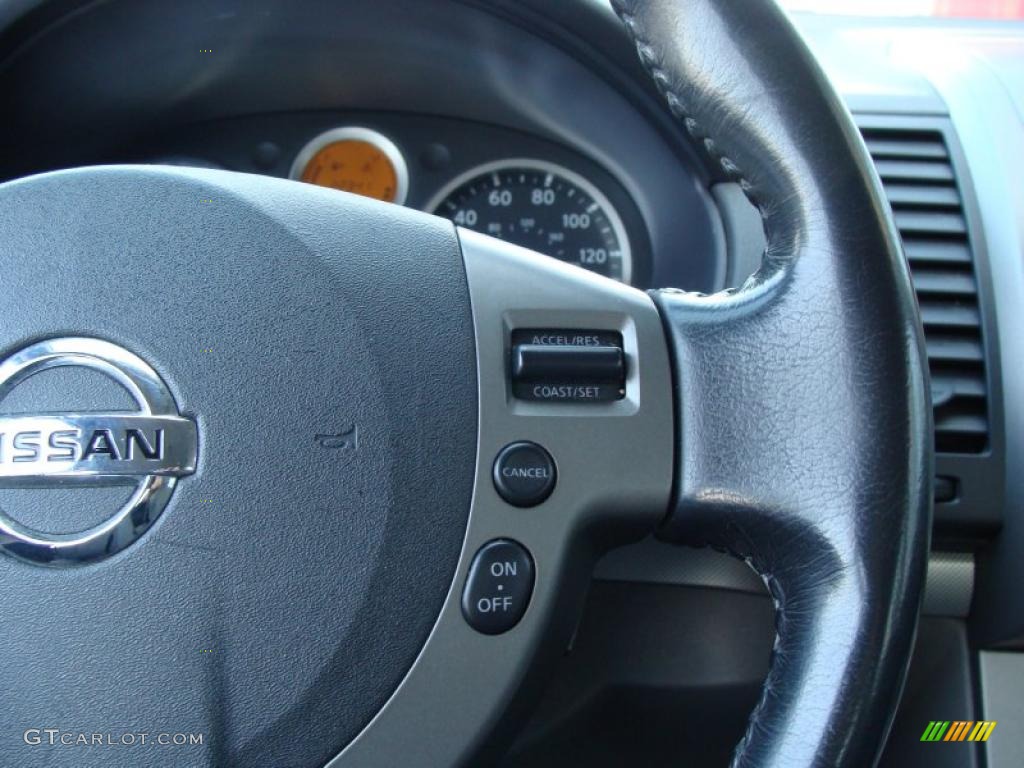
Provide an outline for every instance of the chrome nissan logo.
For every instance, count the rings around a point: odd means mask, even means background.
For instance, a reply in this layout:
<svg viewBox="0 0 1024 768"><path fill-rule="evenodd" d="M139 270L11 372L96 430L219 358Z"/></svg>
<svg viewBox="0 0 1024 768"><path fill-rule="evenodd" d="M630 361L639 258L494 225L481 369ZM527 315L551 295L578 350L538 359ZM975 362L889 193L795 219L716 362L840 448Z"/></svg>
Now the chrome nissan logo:
<svg viewBox="0 0 1024 768"><path fill-rule="evenodd" d="M167 387L152 368L139 357L111 343L93 338L70 337L43 341L24 348L0 364L0 402L29 377L46 369L78 365L104 373L127 390L139 406L136 412L47 413L19 414L0 417L0 488L41 488L75 485L131 485L136 488L124 506L100 524L82 532L58 534L29 530L0 509L0 549L16 558L44 565L72 565L109 557L135 542L157 519L170 498L178 478L195 472L198 442L196 422L181 415Z"/></svg>

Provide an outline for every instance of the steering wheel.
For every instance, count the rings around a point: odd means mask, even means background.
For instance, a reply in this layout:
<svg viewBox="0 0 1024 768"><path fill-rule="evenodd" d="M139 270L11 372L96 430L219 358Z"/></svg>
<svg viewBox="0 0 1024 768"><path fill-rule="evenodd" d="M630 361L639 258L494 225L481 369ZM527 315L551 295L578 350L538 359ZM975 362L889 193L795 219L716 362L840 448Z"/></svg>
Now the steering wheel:
<svg viewBox="0 0 1024 768"><path fill-rule="evenodd" d="M739 183L763 216L768 243L761 270L741 288L709 296L668 289L644 293L418 212L293 182L212 170L135 166L94 167L39 175L0 186L0 358L0 485L7 493L0 517L0 615L6 660L0 672L6 702L0 762L7 765L478 766L531 700L573 630L594 560L604 550L654 532L667 541L717 547L743 559L761 575L775 603L777 632L768 679L733 762L734 766L866 766L876 762L899 698L915 633L929 543L932 460L926 370L917 309L890 213L852 120L788 20L771 1L615 0L615 7L679 126ZM96 733L119 748L81 748ZM12 510L7 501L31 494L35 500Z"/></svg>

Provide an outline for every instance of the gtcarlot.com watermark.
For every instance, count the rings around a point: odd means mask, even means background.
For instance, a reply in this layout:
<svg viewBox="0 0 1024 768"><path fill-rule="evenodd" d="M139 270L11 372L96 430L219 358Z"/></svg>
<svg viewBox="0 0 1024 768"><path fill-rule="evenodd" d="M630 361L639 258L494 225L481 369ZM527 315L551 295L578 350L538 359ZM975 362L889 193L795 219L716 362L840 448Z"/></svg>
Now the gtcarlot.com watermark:
<svg viewBox="0 0 1024 768"><path fill-rule="evenodd" d="M26 729L22 737L25 744L32 746L103 747L128 747L141 746L180 747L204 745L204 733L162 732L153 733L143 732L90 732L63 730L56 728Z"/></svg>

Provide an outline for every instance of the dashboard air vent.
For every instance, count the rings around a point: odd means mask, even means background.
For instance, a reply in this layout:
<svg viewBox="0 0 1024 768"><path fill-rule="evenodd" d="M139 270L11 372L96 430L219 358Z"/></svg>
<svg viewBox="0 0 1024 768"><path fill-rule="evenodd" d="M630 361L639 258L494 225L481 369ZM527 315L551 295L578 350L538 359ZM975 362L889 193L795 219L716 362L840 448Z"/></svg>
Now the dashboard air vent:
<svg viewBox="0 0 1024 768"><path fill-rule="evenodd" d="M940 131L862 128L862 133L876 165L902 237L922 315L931 374L936 450L941 453L979 453L987 449L989 434L984 344L974 260L961 194L947 145Z"/></svg>

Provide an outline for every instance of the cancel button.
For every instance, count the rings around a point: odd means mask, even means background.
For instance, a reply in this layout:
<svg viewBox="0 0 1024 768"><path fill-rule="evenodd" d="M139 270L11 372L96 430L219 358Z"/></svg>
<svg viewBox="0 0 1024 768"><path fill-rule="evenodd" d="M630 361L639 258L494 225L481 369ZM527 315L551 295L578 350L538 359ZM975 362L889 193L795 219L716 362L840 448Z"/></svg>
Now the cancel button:
<svg viewBox="0 0 1024 768"><path fill-rule="evenodd" d="M556 483L556 472L553 459L546 450L534 443L522 441L510 444L501 450L495 461L493 469L493 479L497 492L506 502L519 507L529 507L541 504L551 493Z"/></svg>

